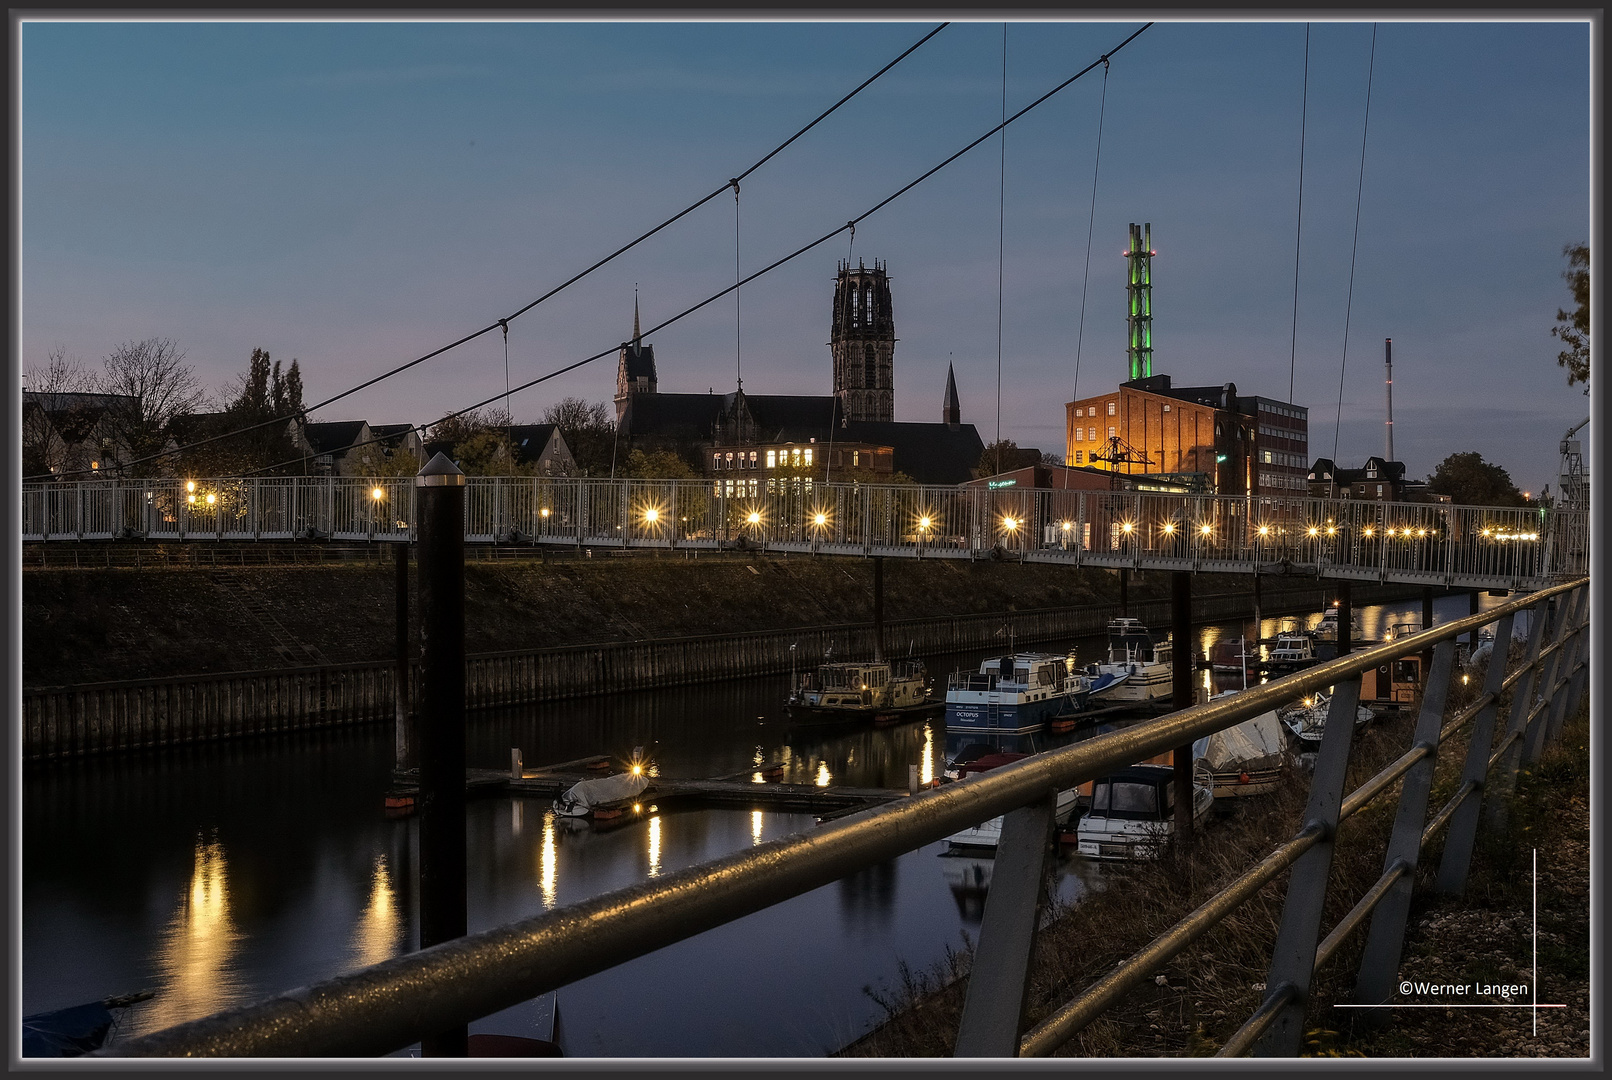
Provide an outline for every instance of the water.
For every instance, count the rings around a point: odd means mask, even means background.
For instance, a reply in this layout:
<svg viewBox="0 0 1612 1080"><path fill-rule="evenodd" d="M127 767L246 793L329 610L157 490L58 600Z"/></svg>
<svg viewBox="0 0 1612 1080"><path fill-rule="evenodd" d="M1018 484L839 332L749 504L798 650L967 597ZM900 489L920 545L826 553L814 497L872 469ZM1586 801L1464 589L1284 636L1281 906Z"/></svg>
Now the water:
<svg viewBox="0 0 1612 1080"><path fill-rule="evenodd" d="M147 1032L318 981L417 947L416 820L387 820L382 811L392 752L390 728L379 726L31 769L23 785L23 1012L45 1011L143 988L157 996L130 1011L124 1032ZM943 842L911 853L559 990L560 1031L569 1053L581 1056L815 1056L829 1052L866 1032L883 1014L869 993L897 985L902 963L924 971L978 930L989 861L941 857ZM664 776L712 777L782 760L786 782L905 788L910 763L925 782L940 773L946 748L940 721L873 730L790 729L782 719L788 675L558 703L471 718L468 764L507 769L510 746L521 746L529 767L606 752L623 759L642 746ZM666 812L601 833L555 817L542 800L485 798L468 804L470 930L486 929L813 827L810 815L724 809ZM529 1003L473 1024L472 1029L531 1035L536 1010ZM1074 903L1101 870L1066 860L1057 876L1059 899ZM1413 602L1362 610L1364 634L1421 609ZM1467 599L1439 600L1436 622L1465 616ZM979 653L931 662L932 674L979 662ZM1205 629L1204 647L1236 626ZM1096 656L1097 643L1082 642L1081 658Z"/></svg>

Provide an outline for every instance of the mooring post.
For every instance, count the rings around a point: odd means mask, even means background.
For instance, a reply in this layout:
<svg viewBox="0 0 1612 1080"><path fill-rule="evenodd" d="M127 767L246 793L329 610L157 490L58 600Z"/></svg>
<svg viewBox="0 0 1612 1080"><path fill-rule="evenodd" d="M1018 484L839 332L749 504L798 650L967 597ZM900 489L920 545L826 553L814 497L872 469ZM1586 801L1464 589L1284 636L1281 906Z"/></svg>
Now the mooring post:
<svg viewBox="0 0 1612 1080"><path fill-rule="evenodd" d="M1339 582L1337 599L1338 607L1337 656L1341 657L1352 651L1352 607L1351 586L1348 581Z"/></svg>
<svg viewBox="0 0 1612 1080"><path fill-rule="evenodd" d="M1397 981L1406 925L1410 907L1443 717L1453 672L1455 644L1452 638L1437 644L1413 737L1413 747L1427 749L1427 755L1411 766L1403 781L1395 821L1384 859L1384 874L1399 870L1400 876L1391 884L1372 915L1356 986L1356 1004L1387 1004L1391 998ZM1360 1020L1365 1026L1378 1026L1386 1017L1368 1010Z"/></svg>
<svg viewBox="0 0 1612 1080"><path fill-rule="evenodd" d="M879 662L885 659L884 644L884 556L873 556L873 603L874 625L874 659Z"/></svg>
<svg viewBox="0 0 1612 1080"><path fill-rule="evenodd" d="M394 545L395 571L396 642L394 682L395 720L395 768L401 772L414 766L413 754L414 740L411 736L410 695L409 616L409 543L405 541Z"/></svg>
<svg viewBox="0 0 1612 1080"><path fill-rule="evenodd" d="M1188 571L1172 571L1172 645L1173 707L1178 710L1194 706L1193 680L1194 676L1191 609L1191 579ZM1191 841L1193 810L1192 747L1190 742L1173 750L1175 806L1174 823L1177 842L1184 844Z"/></svg>
<svg viewBox="0 0 1612 1080"><path fill-rule="evenodd" d="M1119 571L1119 617L1128 617L1128 607L1128 568L1122 567Z"/></svg>
<svg viewBox="0 0 1612 1080"><path fill-rule="evenodd" d="M1262 634L1261 628L1262 618L1262 591L1261 576L1257 573L1257 566L1253 578L1253 612L1254 636L1256 643L1260 638Z"/></svg>
<svg viewBox="0 0 1612 1080"><path fill-rule="evenodd" d="M422 671L419 717L420 820L419 835L420 945L422 949L464 936L467 930L465 788L465 630L464 537L465 475L439 451L415 477L419 493L419 571ZM421 1039L423 1057L466 1057L468 1029L461 1025Z"/></svg>

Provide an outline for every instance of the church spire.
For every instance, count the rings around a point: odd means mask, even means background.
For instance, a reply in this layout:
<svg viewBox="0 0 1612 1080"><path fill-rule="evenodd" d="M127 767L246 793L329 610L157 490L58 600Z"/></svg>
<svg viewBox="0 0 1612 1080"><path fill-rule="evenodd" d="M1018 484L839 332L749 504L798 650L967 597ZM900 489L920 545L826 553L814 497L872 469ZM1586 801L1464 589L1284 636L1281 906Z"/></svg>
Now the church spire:
<svg viewBox="0 0 1612 1080"><path fill-rule="evenodd" d="M634 322L632 339L632 343L636 352L641 346L641 338L639 312L638 287L635 282L634 313Z"/></svg>
<svg viewBox="0 0 1612 1080"><path fill-rule="evenodd" d="M960 407L952 365L949 362L942 414L942 423L955 427L960 424Z"/></svg>

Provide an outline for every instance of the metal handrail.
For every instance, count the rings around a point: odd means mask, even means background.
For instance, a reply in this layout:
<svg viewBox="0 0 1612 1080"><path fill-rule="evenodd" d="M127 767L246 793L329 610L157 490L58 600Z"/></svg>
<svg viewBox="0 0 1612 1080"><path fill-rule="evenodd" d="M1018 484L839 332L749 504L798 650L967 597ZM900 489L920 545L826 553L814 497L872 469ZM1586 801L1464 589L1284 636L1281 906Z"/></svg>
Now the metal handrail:
<svg viewBox="0 0 1612 1080"><path fill-rule="evenodd" d="M436 1032L469 1022L795 896L958 831L1264 713L1300 695L1327 687L1398 657L1410 655L1585 583L1580 581L1554 586L1482 613L1331 661L1269 684L1030 758L722 858L563 908L414 952L249 1006L235 1008L120 1043L99 1053L107 1056L340 1056L385 1054Z"/></svg>

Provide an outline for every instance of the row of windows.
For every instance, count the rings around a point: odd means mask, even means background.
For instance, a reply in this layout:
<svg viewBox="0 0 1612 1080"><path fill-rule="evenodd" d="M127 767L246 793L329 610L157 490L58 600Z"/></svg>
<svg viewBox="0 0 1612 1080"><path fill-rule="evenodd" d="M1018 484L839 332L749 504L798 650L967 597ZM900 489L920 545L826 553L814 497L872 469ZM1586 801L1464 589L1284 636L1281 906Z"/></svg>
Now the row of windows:
<svg viewBox="0 0 1612 1080"><path fill-rule="evenodd" d="M1078 428L1074 429L1074 440L1078 442L1087 441L1094 442L1098 441L1097 427L1091 427L1086 429ZM1115 426L1108 426L1107 431L1108 438L1116 437L1117 430Z"/></svg>
<svg viewBox="0 0 1612 1080"><path fill-rule="evenodd" d="M1307 444L1307 433L1301 430L1286 428L1279 428L1268 425L1259 425L1258 430L1260 434L1268 436L1285 438Z"/></svg>
<svg viewBox="0 0 1612 1080"><path fill-rule="evenodd" d="M713 470L734 469L753 469L758 467L758 456L756 451L750 451L747 457L745 452L741 451L736 453L731 451L724 454L718 453L713 455Z"/></svg>
<svg viewBox="0 0 1612 1080"><path fill-rule="evenodd" d="M1074 415L1079 416L1088 416L1095 417L1099 415L1098 410L1098 406L1094 405L1087 408L1076 408ZM1110 401L1106 403L1106 414L1110 416L1116 415L1116 402ZM1169 411L1169 405L1164 405L1165 411Z"/></svg>
<svg viewBox="0 0 1612 1080"><path fill-rule="evenodd" d="M1307 415L1307 410L1287 406L1275 405L1261 402L1259 406L1260 411L1303 420Z"/></svg>
<svg viewBox="0 0 1612 1080"><path fill-rule="evenodd" d="M1304 455L1288 453L1280 451L1264 450L1261 454L1262 463L1301 468L1308 468Z"/></svg>
<svg viewBox="0 0 1612 1080"><path fill-rule="evenodd" d="M1258 483L1261 488L1284 488L1296 490L1307 490L1307 482L1304 476L1279 474L1261 471L1259 475Z"/></svg>

